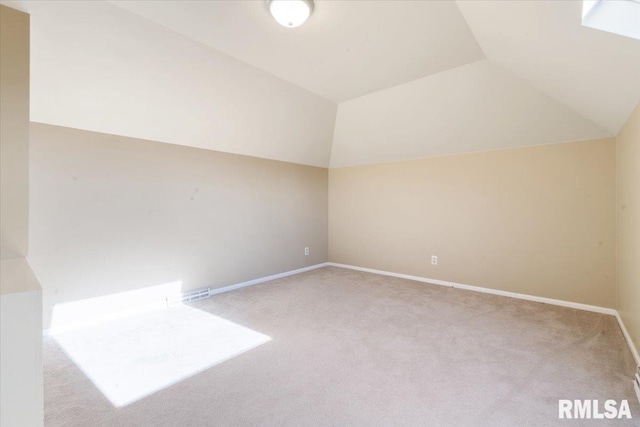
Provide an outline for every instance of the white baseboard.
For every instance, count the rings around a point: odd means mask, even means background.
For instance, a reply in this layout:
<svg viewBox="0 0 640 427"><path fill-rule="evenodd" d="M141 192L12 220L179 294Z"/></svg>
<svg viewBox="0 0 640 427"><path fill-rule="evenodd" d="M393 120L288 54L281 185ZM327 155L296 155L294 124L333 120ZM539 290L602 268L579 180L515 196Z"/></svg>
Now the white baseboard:
<svg viewBox="0 0 640 427"><path fill-rule="evenodd" d="M411 280L421 282L443 286L497 295L548 304L560 306L615 316L620 327L624 337L637 365L640 365L640 357L636 348L617 310L609 308L555 299L535 296L524 294L468 285L435 279L431 279L422 277L367 268L331 262L327 265L331 266L354 270Z"/></svg>
<svg viewBox="0 0 640 427"><path fill-rule="evenodd" d="M618 313L615 309L596 306L572 302L493 289L422 277L373 269L349 265L330 262L326 262L307 267L276 274L220 288L211 289L210 295L214 295L274 280L328 266L331 266L410 280L466 290L485 293L548 304L601 313L615 316L623 334L637 365L640 365L640 357L623 322ZM47 328L42 334L48 335L49 331Z"/></svg>
<svg viewBox="0 0 640 427"><path fill-rule="evenodd" d="M328 266L331 263L322 263L311 266L289 271L248 281L235 284L224 287L212 289L210 291L210 295L213 295L223 293L249 286L255 285L261 283L278 279L297 274L316 269Z"/></svg>
<svg viewBox="0 0 640 427"><path fill-rule="evenodd" d="M209 295L211 296L253 285L282 278L293 275L316 269L327 266L328 262L314 265L269 276L264 277L219 288L211 289ZM43 336L47 336L51 334L51 328L43 329Z"/></svg>
<svg viewBox="0 0 640 427"><path fill-rule="evenodd" d="M497 295L519 299L537 302L555 305L595 312L603 314L616 315L617 311L614 309L572 302L549 298L541 297L518 293L468 285L458 283L403 274L348 265L329 262L328 265L333 266L394 277L449 287Z"/></svg>
<svg viewBox="0 0 640 427"><path fill-rule="evenodd" d="M640 366L640 355L633 342L630 335L627 330L618 312L617 311L615 315L619 325L625 339L628 345L633 356L637 366Z"/></svg>

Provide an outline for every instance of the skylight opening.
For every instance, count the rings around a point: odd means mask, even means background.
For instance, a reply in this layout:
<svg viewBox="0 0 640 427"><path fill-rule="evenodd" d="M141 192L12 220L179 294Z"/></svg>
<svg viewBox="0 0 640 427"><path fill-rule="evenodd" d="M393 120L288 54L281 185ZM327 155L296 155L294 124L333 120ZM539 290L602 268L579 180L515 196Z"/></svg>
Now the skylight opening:
<svg viewBox="0 0 640 427"><path fill-rule="evenodd" d="M640 0L583 0L582 17L582 25L588 27L640 40Z"/></svg>

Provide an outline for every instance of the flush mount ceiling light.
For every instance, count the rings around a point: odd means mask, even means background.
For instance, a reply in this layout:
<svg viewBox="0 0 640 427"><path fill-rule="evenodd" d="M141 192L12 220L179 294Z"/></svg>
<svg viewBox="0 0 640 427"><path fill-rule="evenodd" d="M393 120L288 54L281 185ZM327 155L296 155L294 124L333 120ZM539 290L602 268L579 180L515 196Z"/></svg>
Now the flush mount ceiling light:
<svg viewBox="0 0 640 427"><path fill-rule="evenodd" d="M283 26L290 28L298 27L306 21L313 11L313 0L266 0L270 12L276 21Z"/></svg>

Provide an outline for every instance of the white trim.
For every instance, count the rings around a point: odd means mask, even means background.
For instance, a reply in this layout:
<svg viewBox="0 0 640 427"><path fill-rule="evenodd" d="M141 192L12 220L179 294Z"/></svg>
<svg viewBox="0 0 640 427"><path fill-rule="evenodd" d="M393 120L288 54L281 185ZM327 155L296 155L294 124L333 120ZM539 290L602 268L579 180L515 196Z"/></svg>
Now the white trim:
<svg viewBox="0 0 640 427"><path fill-rule="evenodd" d="M231 285L224 287L212 289L210 291L210 295L218 294L261 283L278 279L297 274L316 269L328 266L331 263L323 263L281 273L252 280Z"/></svg>
<svg viewBox="0 0 640 427"><path fill-rule="evenodd" d="M336 267L360 271L405 279L437 285L490 294L543 303L599 313L615 316L628 346L637 365L640 365L640 356L617 310L608 308L542 297L487 288L434 279L367 268L331 262L327 265Z"/></svg>
<svg viewBox="0 0 640 427"><path fill-rule="evenodd" d="M210 295L214 295L274 280L328 266L336 267L394 277L443 286L519 299L560 306L615 316L625 339L634 358L636 364L640 366L640 356L618 312L614 309L566 301L511 292L481 287L434 279L361 267L331 262L326 262L307 267L276 274L220 288L211 289ZM49 329L43 329L43 336L49 335Z"/></svg>
<svg viewBox="0 0 640 427"><path fill-rule="evenodd" d="M437 285L485 293L548 304L561 306L616 316L618 312L614 309L572 302L549 298L487 288L462 284L458 283L403 274L348 265L329 262L330 266L338 267L377 274L395 277Z"/></svg>
<svg viewBox="0 0 640 427"><path fill-rule="evenodd" d="M640 366L640 356L633 342L631 337L626 328L618 312L617 311L615 315L617 320L624 337L628 345L636 363L636 365ZM640 401L640 396L639 399Z"/></svg>
<svg viewBox="0 0 640 427"><path fill-rule="evenodd" d="M328 266L330 263L322 263L314 265L269 276L264 277L219 288L210 289L209 296L227 292L249 286L255 285L261 283L278 279L297 274L316 269ZM43 329L43 336L48 336L50 333L50 329Z"/></svg>

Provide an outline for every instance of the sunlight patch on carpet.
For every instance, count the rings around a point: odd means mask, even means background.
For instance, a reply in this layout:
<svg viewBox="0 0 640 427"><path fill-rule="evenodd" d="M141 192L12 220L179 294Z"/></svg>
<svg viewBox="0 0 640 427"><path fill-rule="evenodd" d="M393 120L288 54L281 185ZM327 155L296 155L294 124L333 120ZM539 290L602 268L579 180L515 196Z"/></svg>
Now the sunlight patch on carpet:
<svg viewBox="0 0 640 427"><path fill-rule="evenodd" d="M212 314L183 305L159 309L134 316L97 323L81 328L66 329L51 334L73 361L106 397L117 407L125 406L216 365L270 341L270 337Z"/></svg>

